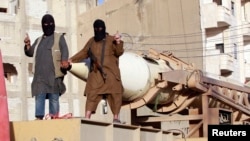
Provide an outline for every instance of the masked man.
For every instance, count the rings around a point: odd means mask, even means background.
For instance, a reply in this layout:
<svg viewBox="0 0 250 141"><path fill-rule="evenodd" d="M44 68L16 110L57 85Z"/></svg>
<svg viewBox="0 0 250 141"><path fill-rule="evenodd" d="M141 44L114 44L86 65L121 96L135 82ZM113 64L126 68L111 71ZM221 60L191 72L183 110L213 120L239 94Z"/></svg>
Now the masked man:
<svg viewBox="0 0 250 141"><path fill-rule="evenodd" d="M84 94L87 98L85 110L85 118L90 118L92 113L95 113L97 106L103 97L107 98L108 103L113 114L113 123L120 123L119 116L120 109L122 104L122 99L123 89L119 67L119 58L124 52L123 46L123 42L121 39L119 34L112 36L106 33L106 27L104 21L100 19L98 19L93 22L94 37L91 37L83 48L77 53L69 59L69 62L79 62L89 57L91 61L91 68L88 77Z"/></svg>
<svg viewBox="0 0 250 141"><path fill-rule="evenodd" d="M60 107L59 106L59 96L65 92L66 90L63 80L65 74L65 69L69 67L68 58L69 53L68 52L68 47L65 39L63 35L55 32L55 24L53 16L49 14L47 14L42 17L41 23L42 25L43 35L35 40L32 46L28 33L24 40L25 45L24 50L25 54L29 57L33 57L34 62L33 63L33 67L32 72L34 73L34 77L31 86L32 96L35 97L35 115L36 119L43 119L45 114L45 102L47 98L49 101L49 113L52 117L58 116Z"/></svg>

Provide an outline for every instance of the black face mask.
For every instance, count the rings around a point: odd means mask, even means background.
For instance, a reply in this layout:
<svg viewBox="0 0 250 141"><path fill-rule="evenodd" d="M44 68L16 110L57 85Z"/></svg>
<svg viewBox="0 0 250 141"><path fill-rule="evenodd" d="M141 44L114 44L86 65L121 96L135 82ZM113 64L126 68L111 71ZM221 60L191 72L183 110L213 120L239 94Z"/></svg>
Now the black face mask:
<svg viewBox="0 0 250 141"><path fill-rule="evenodd" d="M44 33L44 35L49 36L53 34L55 30L55 24L54 19L52 15L47 14L45 15L44 15L41 22L43 31Z"/></svg>
<svg viewBox="0 0 250 141"><path fill-rule="evenodd" d="M93 25L94 29L94 39L95 41L99 41L103 40L106 36L106 29L104 21L100 20L101 19L97 19L94 23Z"/></svg>

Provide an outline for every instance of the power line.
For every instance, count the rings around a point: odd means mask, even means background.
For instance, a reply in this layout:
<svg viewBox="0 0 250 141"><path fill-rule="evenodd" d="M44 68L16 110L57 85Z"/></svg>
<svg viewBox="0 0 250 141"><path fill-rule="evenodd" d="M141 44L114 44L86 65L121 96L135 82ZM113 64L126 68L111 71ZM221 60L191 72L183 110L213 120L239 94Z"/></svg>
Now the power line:
<svg viewBox="0 0 250 141"><path fill-rule="evenodd" d="M151 36L147 36L145 35L139 37L149 38L149 37L152 38L176 38L191 37L200 36L204 34L207 36L210 36L216 33L219 33L217 31L201 32L192 33L184 34L167 35L161 35L155 36L157 35ZM249 29L250 31L250 24L248 23L249 24L244 24L236 26L232 26L227 30L223 32L229 32L245 29ZM139 36L130 36L133 37L137 37Z"/></svg>
<svg viewBox="0 0 250 141"><path fill-rule="evenodd" d="M224 55L233 54L238 53L236 54L240 53L244 53L249 52L250 54L250 49L246 50L242 50L233 52L232 50L232 52L222 53L213 54L205 55L190 56L186 57L177 57L180 58L190 58L188 57L197 58L212 57L216 56L220 56ZM149 49L130 49L130 51L143 51L141 52L146 51ZM161 50L163 53L169 51L172 52L174 51L167 50L167 51L165 50Z"/></svg>
<svg viewBox="0 0 250 141"><path fill-rule="evenodd" d="M205 42L207 44L211 43L215 43L217 41L222 41L234 39L242 38L243 37L241 36L245 34L237 34L238 35L234 35L226 38L214 39L209 39L204 41L200 41L186 42L186 40L183 44L183 42L175 43L149 43L133 42L132 40L132 43L130 42L126 42L124 43L137 44L138 44L142 46L168 46L185 45L185 47L188 43L188 45L203 44ZM224 43L224 47L225 49L234 47L234 43L235 44L237 44L237 47L243 47L238 45L242 44L244 43L240 41L238 42L231 43L225 44ZM203 47L201 48L192 48L191 51L198 50L204 50ZM215 46L213 45L211 46L205 46L205 48L214 48ZM130 38L136 37L130 35ZM181 50L172 50L175 51L183 51ZM157 36L149 36L153 38ZM183 50L186 51L190 51L187 49ZM240 27L242 27L241 25ZM224 42L220 42L222 43ZM232 44L233 46L231 46Z"/></svg>
<svg viewBox="0 0 250 141"><path fill-rule="evenodd" d="M246 35L244 34L236 34L238 35L234 35L229 37L224 38L212 39L207 40L207 39L204 41L205 40L188 42L184 41L186 42L169 43L145 43L137 42L133 42L133 44L137 44L150 45L156 45L160 46L169 45L179 45L194 44L200 44L205 42L206 43L220 41L222 41L234 39L242 38L243 35ZM130 36L132 38L136 36ZM170 38L165 38L166 40ZM128 42L126 43L130 43L132 42ZM153 35L152 38L154 38ZM250 38L250 35L249 36Z"/></svg>

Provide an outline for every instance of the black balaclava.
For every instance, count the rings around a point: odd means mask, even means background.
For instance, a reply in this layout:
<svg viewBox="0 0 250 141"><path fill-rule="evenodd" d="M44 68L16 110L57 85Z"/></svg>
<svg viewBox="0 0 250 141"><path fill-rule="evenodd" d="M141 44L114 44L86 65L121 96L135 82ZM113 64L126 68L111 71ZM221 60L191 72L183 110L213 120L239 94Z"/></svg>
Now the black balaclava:
<svg viewBox="0 0 250 141"><path fill-rule="evenodd" d="M106 35L106 29L105 24L103 20L98 19L96 20L95 21L93 25L94 29L94 39L95 41L99 41L104 39ZM101 28L102 28L102 30L98 30Z"/></svg>
<svg viewBox="0 0 250 141"><path fill-rule="evenodd" d="M45 14L43 17L41 22L43 31L44 33L44 35L49 36L53 34L55 30L55 24L53 16L49 14ZM48 25L45 25L46 24Z"/></svg>

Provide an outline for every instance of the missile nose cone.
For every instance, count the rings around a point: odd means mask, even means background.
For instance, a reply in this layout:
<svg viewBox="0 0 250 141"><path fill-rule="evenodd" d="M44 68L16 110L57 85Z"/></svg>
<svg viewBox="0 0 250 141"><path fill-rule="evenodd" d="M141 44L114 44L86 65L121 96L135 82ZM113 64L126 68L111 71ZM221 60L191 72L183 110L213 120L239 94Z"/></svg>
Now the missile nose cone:
<svg viewBox="0 0 250 141"><path fill-rule="evenodd" d="M89 67L87 62L81 62L79 63L72 63L70 67L68 69L69 72L75 76L83 80L84 81L86 81L88 76L89 71Z"/></svg>

